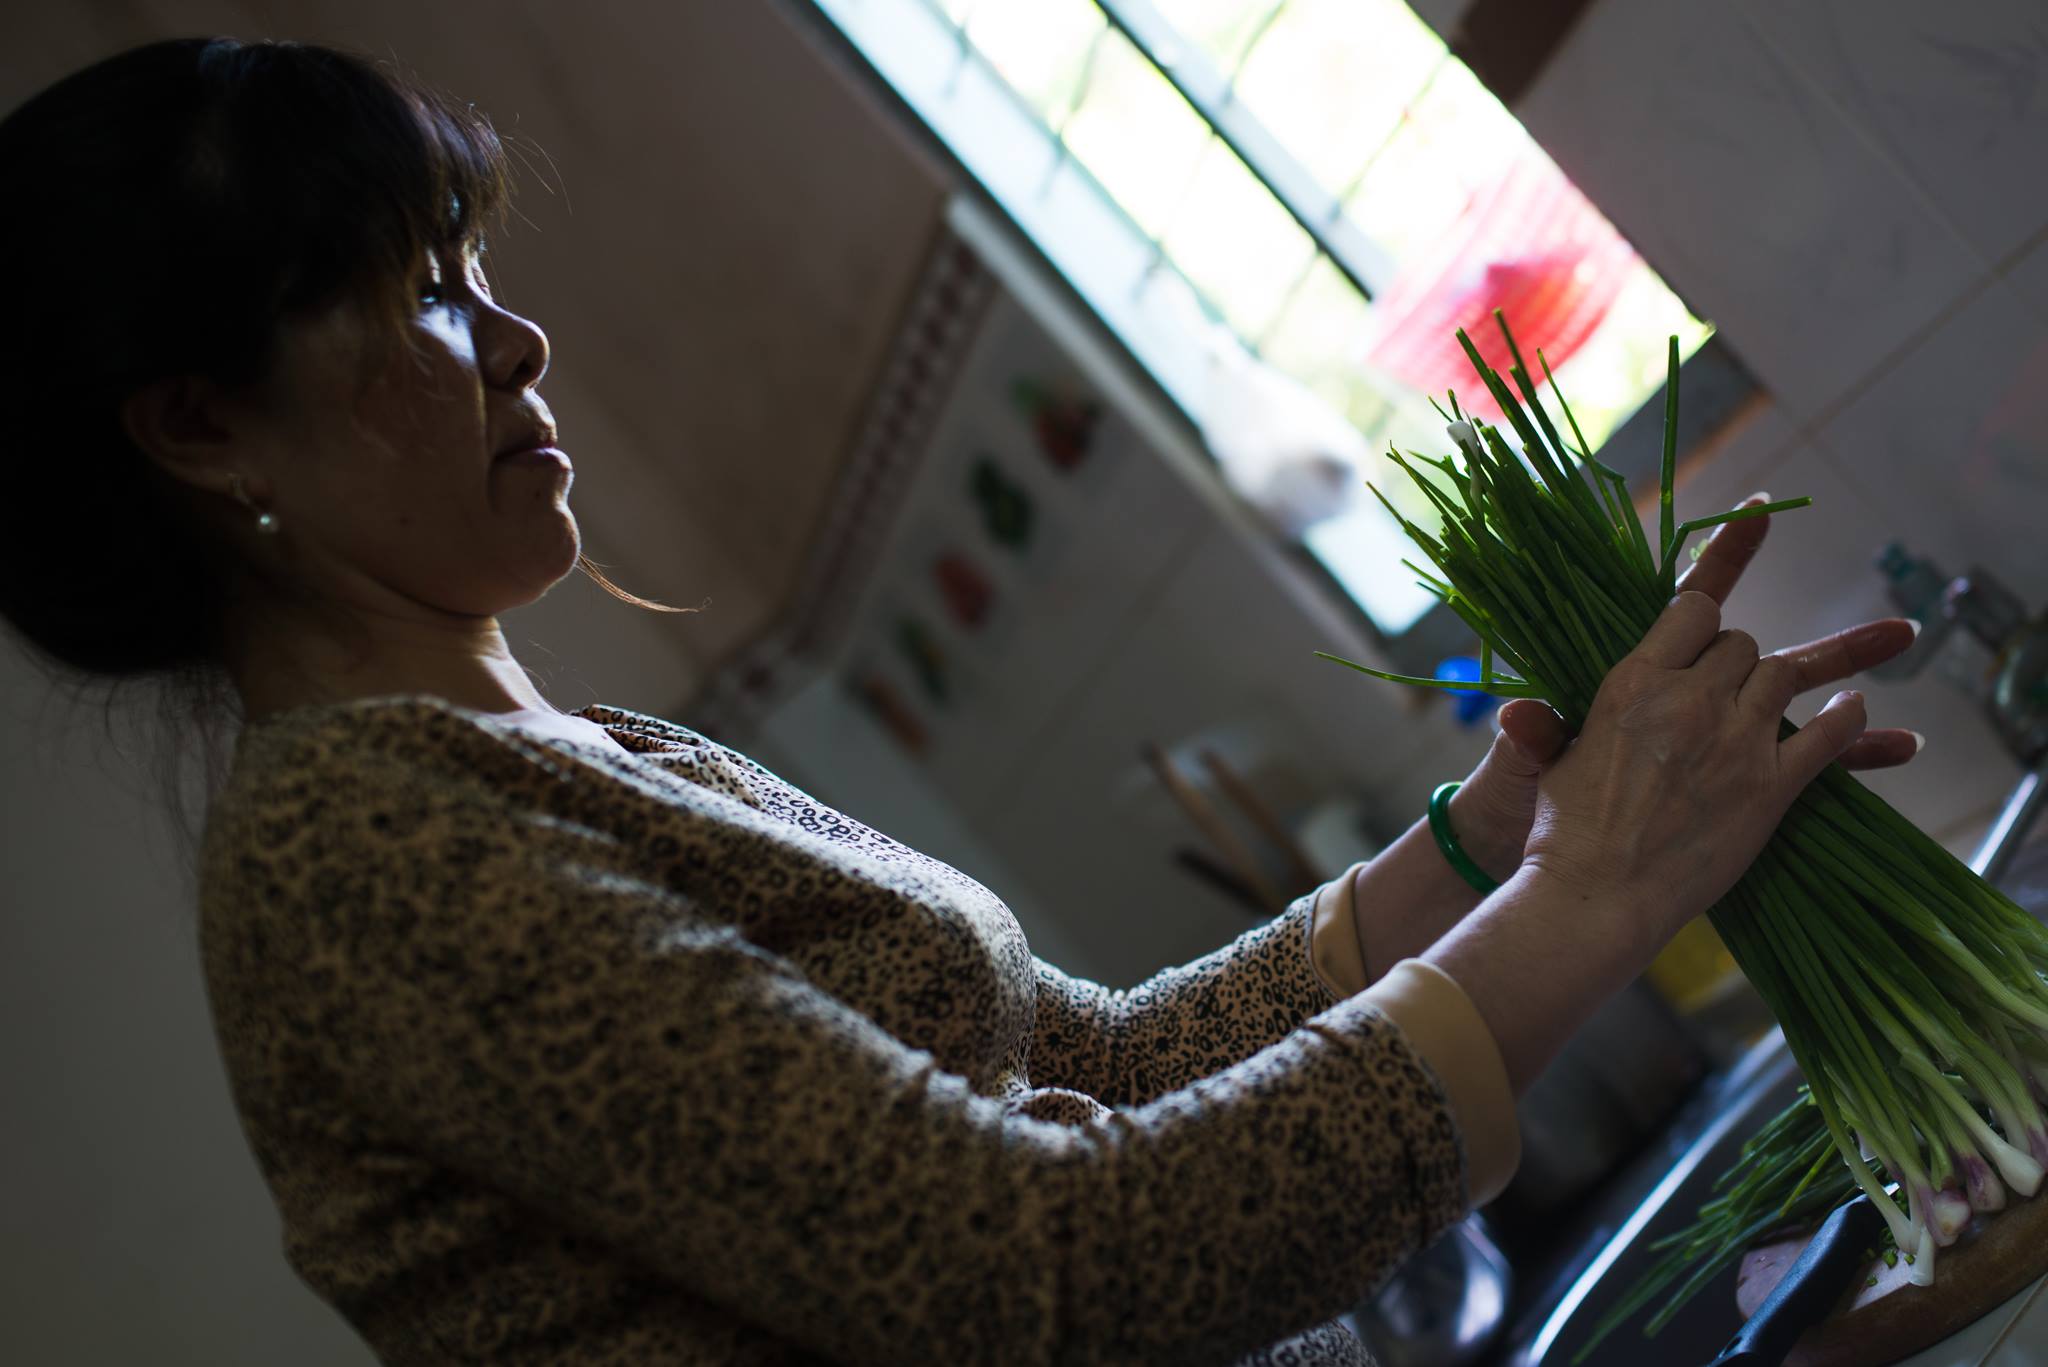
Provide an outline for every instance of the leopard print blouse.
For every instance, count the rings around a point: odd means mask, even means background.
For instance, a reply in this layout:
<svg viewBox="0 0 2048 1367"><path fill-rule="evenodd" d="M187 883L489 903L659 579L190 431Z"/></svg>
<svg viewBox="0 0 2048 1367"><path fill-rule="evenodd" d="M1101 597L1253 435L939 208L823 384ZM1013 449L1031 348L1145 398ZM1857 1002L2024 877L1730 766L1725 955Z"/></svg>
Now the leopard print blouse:
<svg viewBox="0 0 2048 1367"><path fill-rule="evenodd" d="M248 725L208 819L202 866L202 946L213 1016L243 1127L282 1217L286 1258L389 1364L1204 1363L1368 1364L1364 1348L1335 1319L1467 1209L1465 1151L1439 1080L1387 1015L1362 996L1339 999L1311 971L1308 897L1214 953L1122 992L1077 979L1034 957L1006 905L974 880L825 806L738 753L670 721L606 705L577 710L625 748L535 734L425 694L292 708Z"/></svg>

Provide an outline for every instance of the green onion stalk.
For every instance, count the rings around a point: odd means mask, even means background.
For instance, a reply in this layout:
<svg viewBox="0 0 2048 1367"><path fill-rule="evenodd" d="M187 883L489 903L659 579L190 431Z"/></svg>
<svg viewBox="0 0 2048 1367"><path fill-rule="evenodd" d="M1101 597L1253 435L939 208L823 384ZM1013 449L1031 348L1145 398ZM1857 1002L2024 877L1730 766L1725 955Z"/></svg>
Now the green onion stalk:
<svg viewBox="0 0 2048 1367"><path fill-rule="evenodd" d="M1917 1282L1932 1282L1935 1248L1952 1245L1971 1215L2035 1193L2048 1163L2048 931L1836 764L1799 795L1758 859L1707 915L1781 1026L1835 1160L1882 1213ZM1389 457L1413 482L1441 521L1434 533L1403 516L1375 485L1373 491L1434 568L1401 561L1479 637L1482 678L1469 683L1394 675L1317 651L1324 658L1392 682L1546 701L1576 732L1608 670L1629 654L1675 594L1680 553L1690 535L1714 525L1809 505L1803 496L1675 523L1673 489L1679 386L1678 338L1669 339L1658 525L1652 542L1621 475L1595 459L1539 349L1536 356L1571 442L1547 412L1505 318L1495 311L1511 364L1506 378L1486 363L1463 329L1456 336L1514 437L1461 411L1454 391L1438 409L1457 454L1440 458L1390 448Z"/></svg>
<svg viewBox="0 0 2048 1367"><path fill-rule="evenodd" d="M1662 1254L1595 1327L1572 1361L1580 1361L1613 1331L1675 1284L1677 1288L1643 1326L1645 1336L1654 1335L1700 1290L1755 1243L1774 1232L1817 1223L1856 1194L1859 1184L1840 1160L1809 1089L1801 1088L1799 1097L1748 1139L1735 1162L1715 1181L1709 1199L1701 1205L1692 1224L1652 1243L1649 1251Z"/></svg>

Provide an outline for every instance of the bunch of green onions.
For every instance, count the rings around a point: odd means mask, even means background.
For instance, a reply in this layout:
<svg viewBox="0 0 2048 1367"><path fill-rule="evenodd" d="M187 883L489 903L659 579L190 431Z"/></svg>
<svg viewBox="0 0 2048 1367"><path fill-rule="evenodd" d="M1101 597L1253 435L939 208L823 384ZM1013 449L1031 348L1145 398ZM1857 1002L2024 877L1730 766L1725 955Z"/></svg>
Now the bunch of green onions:
<svg viewBox="0 0 2048 1367"><path fill-rule="evenodd" d="M1932 1282L1935 1247L1953 1244L1973 1212L2002 1209L2009 1190L2031 1197L2048 1166L2048 977L2048 931L1841 768L1834 764L1798 798L1754 865L1709 913L1713 926L1780 1023L1834 1156L1883 1214L1900 1251L1913 1255L1913 1281ZM1519 454L1500 429L1439 405L1458 455L1444 459L1389 450L1442 520L1432 535L1374 491L1436 570L1402 562L1481 639L1481 680L1469 683L1393 675L1326 654L1322 657L1394 682L1545 700L1576 732L1608 670L1633 649L1675 593L1680 549L1695 530L1807 504L1803 497L1674 524L1673 483L1678 403L1678 339L1669 340L1658 537L1652 546L1620 474L1595 459L1539 350L1537 359L1575 444L1563 441L1499 312L1515 392L1460 329L1456 336L1519 443ZM1887 1191L1880 1171L1907 1197L1904 1211Z"/></svg>

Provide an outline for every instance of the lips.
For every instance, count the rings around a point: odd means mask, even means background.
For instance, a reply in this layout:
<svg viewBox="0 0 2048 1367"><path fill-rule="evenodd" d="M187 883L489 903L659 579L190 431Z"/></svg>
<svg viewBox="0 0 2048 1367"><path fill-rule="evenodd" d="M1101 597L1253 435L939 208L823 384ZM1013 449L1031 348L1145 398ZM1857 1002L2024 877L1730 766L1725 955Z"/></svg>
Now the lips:
<svg viewBox="0 0 2048 1367"><path fill-rule="evenodd" d="M542 447L505 453L493 461L486 476L489 481L509 480L523 487L529 479L537 479L550 486L565 489L575 477L573 464L567 454L555 447Z"/></svg>
<svg viewBox="0 0 2048 1367"><path fill-rule="evenodd" d="M553 426L535 426L529 428L521 435L515 438L511 444L500 449L496 458L500 459L525 452L554 448L558 438Z"/></svg>
<svg viewBox="0 0 2048 1367"><path fill-rule="evenodd" d="M497 458L495 464L521 465L530 464L554 466L565 470L570 468L569 457L557 447L542 447L509 452Z"/></svg>

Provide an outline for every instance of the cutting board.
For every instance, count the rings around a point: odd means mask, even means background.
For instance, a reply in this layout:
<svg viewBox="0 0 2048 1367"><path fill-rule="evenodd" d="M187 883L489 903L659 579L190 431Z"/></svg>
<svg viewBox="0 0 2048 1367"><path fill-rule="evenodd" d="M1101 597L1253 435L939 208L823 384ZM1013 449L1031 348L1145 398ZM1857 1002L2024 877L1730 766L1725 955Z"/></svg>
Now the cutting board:
<svg viewBox="0 0 2048 1367"><path fill-rule="evenodd" d="M1785 1367L1880 1367L1901 1361L1960 1331L2048 1272L2048 1186L2033 1198L2015 1201L1996 1215L1976 1217L1954 1246L1936 1252L1934 1284L1914 1287L1902 1257L1894 1268L1878 1260L1860 1271L1830 1316L1805 1334L1785 1361ZM1739 1264L1736 1293L1739 1311L1747 1318L1761 1304L1803 1250L1807 1235L1754 1248Z"/></svg>

